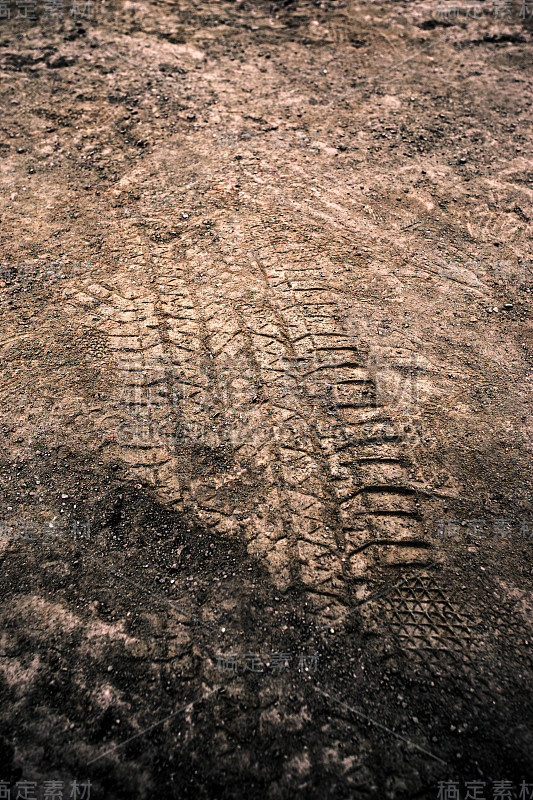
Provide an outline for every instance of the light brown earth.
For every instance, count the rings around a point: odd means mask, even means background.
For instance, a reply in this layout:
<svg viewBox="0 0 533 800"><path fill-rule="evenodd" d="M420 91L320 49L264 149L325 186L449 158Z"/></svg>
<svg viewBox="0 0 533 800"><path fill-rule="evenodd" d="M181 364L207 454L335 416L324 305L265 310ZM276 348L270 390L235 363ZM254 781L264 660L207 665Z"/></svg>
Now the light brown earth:
<svg viewBox="0 0 533 800"><path fill-rule="evenodd" d="M532 26L515 5L507 18L484 2L480 16L440 17L436 2L182 2L95 4L90 19L38 9L36 20L0 19L1 117L1 388L2 600L0 781L37 781L91 781L93 798L436 798L442 781L486 781L487 798L496 779L533 786L531 412L532 370Z"/></svg>

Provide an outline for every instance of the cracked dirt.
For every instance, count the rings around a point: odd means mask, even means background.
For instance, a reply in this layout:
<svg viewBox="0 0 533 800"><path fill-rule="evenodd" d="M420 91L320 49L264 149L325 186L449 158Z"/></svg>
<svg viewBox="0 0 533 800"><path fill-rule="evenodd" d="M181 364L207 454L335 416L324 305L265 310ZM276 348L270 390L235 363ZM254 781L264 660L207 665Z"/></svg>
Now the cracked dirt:
<svg viewBox="0 0 533 800"><path fill-rule="evenodd" d="M523 780L533 788L531 547L532 317L531 21L519 13L439 16L436 3L273 2L143 2L96 6L86 18L38 8L35 20L0 17L1 121L1 492L2 611L0 781L19 782L90 780L94 798L437 798L441 781L510 781L514 799Z"/></svg>

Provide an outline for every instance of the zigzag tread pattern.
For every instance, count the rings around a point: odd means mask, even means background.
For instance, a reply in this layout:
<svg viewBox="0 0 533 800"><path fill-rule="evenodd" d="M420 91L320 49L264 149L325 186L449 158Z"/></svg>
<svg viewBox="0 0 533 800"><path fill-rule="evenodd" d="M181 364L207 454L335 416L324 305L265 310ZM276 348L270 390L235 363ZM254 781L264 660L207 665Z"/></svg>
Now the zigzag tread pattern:
<svg viewBox="0 0 533 800"><path fill-rule="evenodd" d="M134 283L130 269L117 271L111 284L87 282L66 292L73 314L90 314L95 326L107 335L117 369L117 390L112 413L106 408L96 422L114 439L126 464L152 482L161 496L177 507L186 507L221 535L243 534L250 551L263 558L281 591L296 586L324 616L335 618L366 592L378 568L410 569L428 562L428 544L424 537L417 493L407 481L408 461L401 441L386 439L389 412L379 406L375 382L360 344L339 323L339 298L324 280L317 280L304 249L287 247L287 230L275 231L271 241L253 227L247 235L239 233L216 250L140 241L137 231L130 259L151 269L156 280ZM217 469L215 455L228 453L230 468ZM213 467L199 471L195 459Z"/></svg>

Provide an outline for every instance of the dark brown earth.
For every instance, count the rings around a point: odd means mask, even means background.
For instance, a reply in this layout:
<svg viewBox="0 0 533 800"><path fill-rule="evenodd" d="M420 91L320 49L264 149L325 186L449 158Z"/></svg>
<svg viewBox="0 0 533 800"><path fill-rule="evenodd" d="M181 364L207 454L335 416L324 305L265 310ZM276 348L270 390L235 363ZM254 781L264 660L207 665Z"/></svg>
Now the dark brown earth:
<svg viewBox="0 0 533 800"><path fill-rule="evenodd" d="M443 17L433 2L143 2L94 7L86 16L38 7L34 19L0 18L1 118L1 508L2 598L0 782L36 782L39 798L47 781L91 783L92 798L439 798L453 797L438 782L455 781L461 797L498 798L493 781L509 781L507 798L533 797L531 407L532 373L532 25L517 4L505 16L485 2L479 15ZM464 784L485 781L484 795Z"/></svg>

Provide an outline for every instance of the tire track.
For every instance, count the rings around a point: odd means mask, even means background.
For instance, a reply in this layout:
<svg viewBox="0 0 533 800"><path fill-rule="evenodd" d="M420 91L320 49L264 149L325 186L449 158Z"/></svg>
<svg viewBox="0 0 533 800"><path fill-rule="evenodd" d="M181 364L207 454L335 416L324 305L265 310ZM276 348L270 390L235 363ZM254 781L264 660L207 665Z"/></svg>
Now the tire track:
<svg viewBox="0 0 533 800"><path fill-rule="evenodd" d="M337 293L329 287L326 273L333 268L324 256L319 277L296 232L274 226L256 227L243 234L235 221L232 240L209 250L172 243L155 243L137 231L129 232L131 268L115 273L113 285L89 283L69 296L73 310L81 307L109 338L121 387L112 410L91 411L95 425L107 431L106 446L114 439L120 456L137 476L150 483L167 503L194 516L222 536L242 534L250 551L265 560L280 591L297 591L316 614L333 619L371 592L383 568L408 569L429 563L417 493L407 480L409 465L403 442L387 431L394 421L377 397L376 378L368 364L370 348L345 330ZM147 288L129 276L154 274ZM217 456L224 459L223 467L216 467Z"/></svg>
<svg viewBox="0 0 533 800"><path fill-rule="evenodd" d="M366 440L358 434L358 429L370 419L375 423L388 422L376 402L376 382L364 367L360 345L342 332L330 309L339 309L328 288L301 283L300 270L290 270L274 265L265 269L265 279L273 286L282 314L290 311L293 318L293 328L304 327L307 332L296 337L293 342L294 354L301 364L314 364L302 377L307 383L310 376L319 372L330 393L331 400L336 412L335 424L331 424L331 414L327 414L316 404L311 405L315 412L314 426L328 465L328 476L334 486L334 493L338 506L337 514L350 563L352 579L361 579L375 564L369 564L368 552L363 559L358 555L372 544L379 545L377 560L399 566L413 565L427 559L420 515L416 507L416 492L408 486L406 457L401 448L392 447L381 437ZM384 554L381 547L386 544L396 546L390 554ZM298 311L303 308L312 310L305 315ZM343 454L342 461L338 458L339 448ZM295 293L300 302L292 302Z"/></svg>

